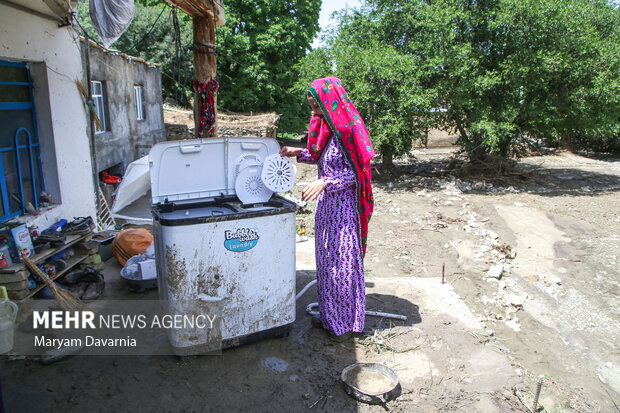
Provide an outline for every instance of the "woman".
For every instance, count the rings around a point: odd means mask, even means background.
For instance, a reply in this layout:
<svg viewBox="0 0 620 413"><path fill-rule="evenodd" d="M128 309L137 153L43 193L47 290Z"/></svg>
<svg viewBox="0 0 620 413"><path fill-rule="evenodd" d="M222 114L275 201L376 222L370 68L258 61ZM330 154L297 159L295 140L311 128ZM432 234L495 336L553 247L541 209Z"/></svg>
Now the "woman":
<svg viewBox="0 0 620 413"><path fill-rule="evenodd" d="M364 328L365 310L365 292L363 258L365 253L368 224L373 208L370 161L374 154L369 135L362 119L338 78L329 77L315 80L307 93L313 114L310 124L307 149L282 147L281 156L296 156L298 162L318 164L318 179L307 186L301 195L304 200L317 200L315 227L318 299L321 325L338 337L350 331L362 332Z"/></svg>

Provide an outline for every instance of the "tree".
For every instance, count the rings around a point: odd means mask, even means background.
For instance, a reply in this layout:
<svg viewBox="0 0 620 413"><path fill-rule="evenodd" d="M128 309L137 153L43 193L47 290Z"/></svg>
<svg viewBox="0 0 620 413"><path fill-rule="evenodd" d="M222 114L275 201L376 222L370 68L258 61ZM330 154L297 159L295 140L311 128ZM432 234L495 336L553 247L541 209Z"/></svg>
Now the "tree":
<svg viewBox="0 0 620 413"><path fill-rule="evenodd" d="M342 79L365 119L377 146L388 163L392 156L407 153L413 139L422 138L427 128L432 126L459 131L459 142L472 158L479 158L490 152L506 156L516 152L522 144L533 139L543 139L550 141L582 139L617 140L620 123L620 12L602 0L476 0L437 0L429 1L367 0L361 10L340 16L338 27L329 40L326 50L315 51L305 60L320 59L330 63L334 73ZM435 111L441 104L447 108L446 112Z"/></svg>
<svg viewBox="0 0 620 413"><path fill-rule="evenodd" d="M319 30L318 19L321 0L269 0L258 3L247 0L225 1L226 25L215 30L218 52L218 75L220 83L218 94L218 107L225 110L244 112L274 111L285 115L282 120L284 128L300 128L307 121L305 97L287 94L299 75L293 65L306 54L314 37ZM180 104L188 106L193 94L192 19L178 10L179 38L170 22L174 20L169 8L163 0L141 0L135 2L135 17L128 29L112 46L117 49L131 55L162 64L162 86L166 95L176 97ZM91 37L97 39L88 14L88 1L78 5L80 23L88 30ZM177 60L177 43L179 52Z"/></svg>
<svg viewBox="0 0 620 413"><path fill-rule="evenodd" d="M216 35L221 52L218 56L218 69L221 87L218 102L228 110L244 112L253 111L274 111L285 115L280 125L288 130L303 128L307 120L307 106L304 95L294 96L288 92L298 77L298 71L293 65L305 56L319 28L318 22L321 0L268 0L257 3L249 0L233 0L225 2L227 25L218 29Z"/></svg>

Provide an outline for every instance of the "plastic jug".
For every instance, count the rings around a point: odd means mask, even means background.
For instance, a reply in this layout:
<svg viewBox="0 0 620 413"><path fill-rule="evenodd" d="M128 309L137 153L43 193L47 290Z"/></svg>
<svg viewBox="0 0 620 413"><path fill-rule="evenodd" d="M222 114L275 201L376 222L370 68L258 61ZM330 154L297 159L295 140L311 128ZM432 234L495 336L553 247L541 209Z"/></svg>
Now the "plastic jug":
<svg viewBox="0 0 620 413"><path fill-rule="evenodd" d="M18 311L18 306L13 302L8 300L0 299L0 354L4 354L12 350L14 342L14 325Z"/></svg>

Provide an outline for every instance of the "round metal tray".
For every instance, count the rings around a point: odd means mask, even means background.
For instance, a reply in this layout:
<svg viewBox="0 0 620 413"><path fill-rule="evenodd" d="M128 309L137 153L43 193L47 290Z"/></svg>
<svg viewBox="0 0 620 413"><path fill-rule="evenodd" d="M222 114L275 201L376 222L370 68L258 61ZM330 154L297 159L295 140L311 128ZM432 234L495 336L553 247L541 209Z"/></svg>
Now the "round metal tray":
<svg viewBox="0 0 620 413"><path fill-rule="evenodd" d="M394 371L385 365L377 363L355 363L348 366L342 371L341 378L345 386L345 391L354 398L360 401L370 404L383 404L398 397L401 392L401 388L398 377ZM390 384L385 386L380 392L375 389L365 388L360 382L359 377L364 374L373 375L379 374Z"/></svg>

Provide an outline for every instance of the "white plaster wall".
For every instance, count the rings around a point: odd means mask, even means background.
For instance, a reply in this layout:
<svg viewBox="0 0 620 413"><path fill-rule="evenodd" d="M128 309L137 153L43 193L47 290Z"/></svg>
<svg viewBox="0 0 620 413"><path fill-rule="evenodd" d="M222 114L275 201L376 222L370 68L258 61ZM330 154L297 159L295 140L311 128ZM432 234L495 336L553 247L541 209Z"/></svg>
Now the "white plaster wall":
<svg viewBox="0 0 620 413"><path fill-rule="evenodd" d="M73 217L90 215L95 219L96 211L95 192L91 168L90 141L88 130L88 121L84 103L75 82L76 79L83 79L78 33L71 27L58 28L57 24L52 21L0 4L0 59L39 62L45 62L47 69L47 75L49 94L49 103L59 184L61 193L61 204L43 211L37 218L26 214L19 220L38 225L42 230L60 218L72 219ZM51 11L39 0L20 0L19 4L52 15ZM42 168L55 167L48 164Z"/></svg>

